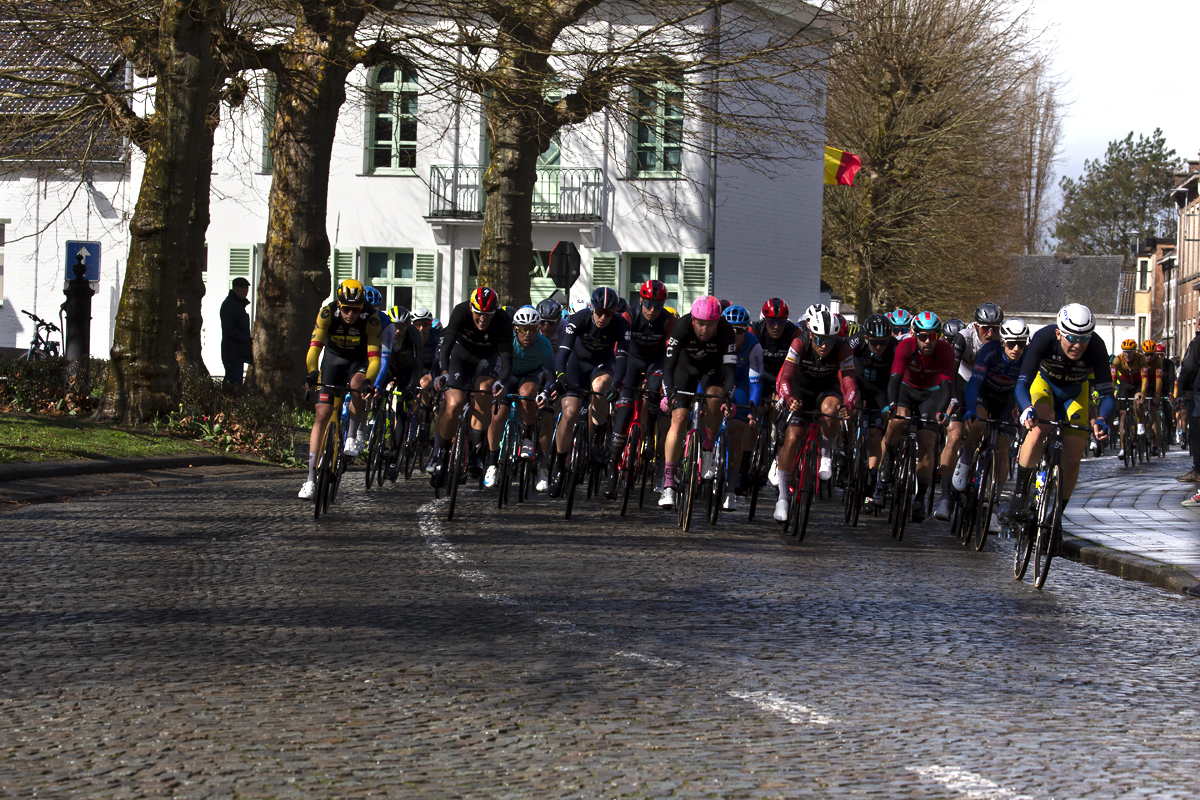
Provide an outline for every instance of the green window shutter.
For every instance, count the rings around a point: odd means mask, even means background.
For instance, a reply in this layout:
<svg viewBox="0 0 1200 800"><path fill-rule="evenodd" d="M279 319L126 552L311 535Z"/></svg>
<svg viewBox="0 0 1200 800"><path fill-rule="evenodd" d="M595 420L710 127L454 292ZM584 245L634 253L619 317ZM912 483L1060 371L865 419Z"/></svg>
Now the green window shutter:
<svg viewBox="0 0 1200 800"><path fill-rule="evenodd" d="M436 250L414 250L413 292L413 307L423 307L428 309L437 316L438 311L437 306L440 277L441 253Z"/></svg>
<svg viewBox="0 0 1200 800"><path fill-rule="evenodd" d="M355 278L355 252L351 250L344 250L333 248L329 258L329 264L332 280L331 299L336 298L337 288L343 280Z"/></svg>
<svg viewBox="0 0 1200 800"><path fill-rule="evenodd" d="M241 276L250 282L253 259L253 245L230 245L228 252L228 276L229 288L232 288L232 280Z"/></svg>
<svg viewBox="0 0 1200 800"><path fill-rule="evenodd" d="M619 293L619 271L620 253L592 253L591 258L591 280L590 285L591 291L603 287L610 287Z"/></svg>
<svg viewBox="0 0 1200 800"><path fill-rule="evenodd" d="M684 309L690 309L693 302L699 297L710 293L710 255L681 255L680 309L682 314L688 312Z"/></svg>

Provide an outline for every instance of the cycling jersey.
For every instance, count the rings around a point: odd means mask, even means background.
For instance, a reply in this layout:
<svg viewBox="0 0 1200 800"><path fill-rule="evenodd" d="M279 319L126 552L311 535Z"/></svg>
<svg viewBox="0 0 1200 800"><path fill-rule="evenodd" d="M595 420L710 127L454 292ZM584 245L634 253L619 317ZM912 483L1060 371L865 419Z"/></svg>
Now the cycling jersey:
<svg viewBox="0 0 1200 800"><path fill-rule="evenodd" d="M1112 356L1110 360L1110 375L1114 383L1138 387L1139 391L1144 389L1147 377L1147 369L1146 360L1142 353L1134 351L1129 358L1123 353Z"/></svg>
<svg viewBox="0 0 1200 800"><path fill-rule="evenodd" d="M758 405L761 395L761 377L763 366L761 345L752 332L747 332L742 347L737 350L737 374L735 388L735 395L739 404L746 405Z"/></svg>
<svg viewBox="0 0 1200 800"><path fill-rule="evenodd" d="M936 388L943 382L952 382L955 372L954 348L948 342L940 338L936 342L935 350L932 356L926 357L918 347L919 343L915 337L909 337L898 342L891 370L892 379L889 385L889 393L891 393L891 384L898 384L902 382L912 388L920 390L928 390Z"/></svg>
<svg viewBox="0 0 1200 800"><path fill-rule="evenodd" d="M781 335L778 339L772 339L767 326L767 320L763 319L755 323L752 327L752 331L758 340L763 351L763 366L764 376L774 380L787 357L791 343L799 332L799 328L789 320L785 322Z"/></svg>
<svg viewBox="0 0 1200 800"><path fill-rule="evenodd" d="M1164 357L1163 362L1162 396L1169 397L1174 395L1176 380L1176 365L1172 359Z"/></svg>
<svg viewBox="0 0 1200 800"><path fill-rule="evenodd" d="M629 324L622 315L613 315L604 327L597 326L591 309L584 309L569 318L558 347L555 364L555 369L559 376L567 375L568 363L574 360L583 362L594 367L606 366L608 371L618 380L623 380L630 337Z"/></svg>
<svg viewBox="0 0 1200 800"><path fill-rule="evenodd" d="M891 368L894 362L896 348L900 342L887 336L887 343L877 354L870 346L864 331L851 336L848 340L856 359L856 374L861 388L865 389L868 385L877 391L886 392L891 373Z"/></svg>
<svg viewBox="0 0 1200 800"><path fill-rule="evenodd" d="M1021 370L1021 361L1009 359L1001 341L993 341L985 344L977 355L972 376L966 388L965 399L966 409L972 411L980 404L980 394L1009 395L1013 393Z"/></svg>
<svg viewBox="0 0 1200 800"><path fill-rule="evenodd" d="M663 370L665 389L668 396L673 396L677 390L695 391L695 381L714 383L719 380L726 394L732 394L736 386L737 347L733 327L724 319L719 320L716 332L708 341L701 341L695 333L692 316L688 313L676 321L668 338Z"/></svg>
<svg viewBox="0 0 1200 800"><path fill-rule="evenodd" d="M1158 396L1164 395L1164 358L1156 353L1145 357L1146 364L1143 393ZM1149 392L1152 384L1154 391Z"/></svg>
<svg viewBox="0 0 1200 800"><path fill-rule="evenodd" d="M776 378L776 390L786 404L795 398L808 410L817 410L808 406L818 394L836 390L839 376L843 401L846 406L852 407L857 397L857 385L853 350L847 341L839 338L825 356L820 356L811 342L811 334L806 330L801 330L791 343L787 356Z"/></svg>
<svg viewBox="0 0 1200 800"><path fill-rule="evenodd" d="M513 340L511 316L501 308L494 312L491 322L485 330L479 330L474 321L469 303L464 301L455 307L443 332L439 353L439 364L459 376L472 372L477 377L491 373L499 382L505 382L511 373L512 344ZM456 369L450 370L452 353L459 350L454 360ZM479 366L483 361L492 365L486 370Z"/></svg>
<svg viewBox="0 0 1200 800"><path fill-rule="evenodd" d="M442 340L443 332L441 328L430 327L429 338L424 343L422 351L422 368L424 372L435 373L439 372L442 368L439 362L440 345Z"/></svg>
<svg viewBox="0 0 1200 800"><path fill-rule="evenodd" d="M978 331L978 323L971 323L963 328L954 338L953 347L954 353L958 367L958 375L965 381L970 381L979 352L985 344L980 337Z"/></svg>
<svg viewBox="0 0 1200 800"><path fill-rule="evenodd" d="M324 350L338 359L353 363L362 360L367 362L366 373L369 381L379 373L381 366L381 343L382 325L378 315L364 310L353 323L346 323L338 310L336 302L330 302L319 311L312 335L306 363L309 372L318 371L320 353Z"/></svg>
<svg viewBox="0 0 1200 800"><path fill-rule="evenodd" d="M660 361L665 357L667 340L675 322L675 317L664 309L654 321L647 320L641 312L634 315L630 331L629 356L638 358L647 363Z"/></svg>
<svg viewBox="0 0 1200 800"><path fill-rule="evenodd" d="M528 348L522 348L514 333L513 344L512 375L517 377L538 376L543 372L552 375L554 371L554 361L553 350L547 337L539 334Z"/></svg>
<svg viewBox="0 0 1200 800"><path fill-rule="evenodd" d="M420 365L423 342L421 335L412 325L407 325L403 335L393 343L387 363L381 370L374 384L380 388L386 387L387 383L394 380L401 391L415 384L418 373L417 367Z"/></svg>
<svg viewBox="0 0 1200 800"><path fill-rule="evenodd" d="M1065 398L1088 384L1090 380L1095 382L1092 387L1101 395L1100 415L1110 422L1115 404L1107 349L1101 337L1092 335L1082 356L1076 360L1069 359L1056 335L1057 325L1049 325L1037 331L1031 339L1024 356L1016 388L1017 401L1022 409L1031 407L1033 403L1031 389L1038 380L1051 389L1056 398L1060 395ZM1084 405L1088 398L1085 394Z"/></svg>

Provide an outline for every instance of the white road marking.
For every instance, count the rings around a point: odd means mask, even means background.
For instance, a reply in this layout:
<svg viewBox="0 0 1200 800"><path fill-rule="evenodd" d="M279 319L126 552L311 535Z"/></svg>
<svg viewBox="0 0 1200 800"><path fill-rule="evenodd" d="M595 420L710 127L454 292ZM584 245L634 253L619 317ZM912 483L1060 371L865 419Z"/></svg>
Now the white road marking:
<svg viewBox="0 0 1200 800"><path fill-rule="evenodd" d="M738 691L728 691L729 696L746 701L765 711L775 714L794 724L808 724L827 725L837 722L834 718L820 713L808 707L775 694L763 691Z"/></svg>
<svg viewBox="0 0 1200 800"><path fill-rule="evenodd" d="M633 659L656 667L668 669L675 669L683 666L682 662L667 660L644 654L631 651L617 651L615 656Z"/></svg>
<svg viewBox="0 0 1200 800"><path fill-rule="evenodd" d="M910 766L905 769L923 777L931 779L948 789L959 793L972 800L1033 800L1032 796L1019 794L984 777L960 768L934 765L920 767Z"/></svg>

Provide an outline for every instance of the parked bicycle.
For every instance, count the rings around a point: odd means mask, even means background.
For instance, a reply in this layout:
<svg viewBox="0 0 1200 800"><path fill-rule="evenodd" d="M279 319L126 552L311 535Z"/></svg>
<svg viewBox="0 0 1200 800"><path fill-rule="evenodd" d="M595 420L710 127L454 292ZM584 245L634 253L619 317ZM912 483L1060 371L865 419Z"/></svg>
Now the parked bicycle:
<svg viewBox="0 0 1200 800"><path fill-rule="evenodd" d="M34 322L34 335L26 352L22 358L27 361L40 360L50 357L58 357L60 349L60 343L42 334L44 330L47 334L61 332L59 327L27 311L21 311Z"/></svg>

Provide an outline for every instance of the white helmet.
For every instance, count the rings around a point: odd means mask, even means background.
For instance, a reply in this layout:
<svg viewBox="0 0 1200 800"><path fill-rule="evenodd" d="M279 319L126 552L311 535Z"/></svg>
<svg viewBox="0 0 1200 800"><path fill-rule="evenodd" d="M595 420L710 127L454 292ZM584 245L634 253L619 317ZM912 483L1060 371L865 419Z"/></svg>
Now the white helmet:
<svg viewBox="0 0 1200 800"><path fill-rule="evenodd" d="M410 321L419 321L432 320L433 316L429 309L422 307L415 307L410 314Z"/></svg>
<svg viewBox="0 0 1200 800"><path fill-rule="evenodd" d="M519 326L530 326L539 324L541 321L541 316L537 310L531 305L525 305L518 309L513 316L513 324Z"/></svg>
<svg viewBox="0 0 1200 800"><path fill-rule="evenodd" d="M1093 314L1088 307L1077 303L1071 303L1061 308L1057 316L1057 328L1064 333L1080 335L1092 333L1095 326Z"/></svg>
<svg viewBox="0 0 1200 800"><path fill-rule="evenodd" d="M841 321L833 314L826 309L818 309L814 306L806 310L805 323L810 333L815 336L840 336Z"/></svg>
<svg viewBox="0 0 1200 800"><path fill-rule="evenodd" d="M802 319L807 320L811 314L818 312L828 312L829 308L825 304L819 303L813 303L805 311Z"/></svg>
<svg viewBox="0 0 1200 800"><path fill-rule="evenodd" d="M580 298L570 302L570 312L572 315L588 308L589 306L589 300Z"/></svg>
<svg viewBox="0 0 1200 800"><path fill-rule="evenodd" d="M1000 336L1002 340L1006 342L1017 341L1027 342L1029 338L1029 329L1022 319L1018 318L1009 318L1003 322L1000 331Z"/></svg>

